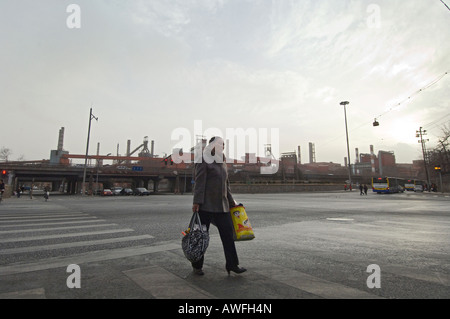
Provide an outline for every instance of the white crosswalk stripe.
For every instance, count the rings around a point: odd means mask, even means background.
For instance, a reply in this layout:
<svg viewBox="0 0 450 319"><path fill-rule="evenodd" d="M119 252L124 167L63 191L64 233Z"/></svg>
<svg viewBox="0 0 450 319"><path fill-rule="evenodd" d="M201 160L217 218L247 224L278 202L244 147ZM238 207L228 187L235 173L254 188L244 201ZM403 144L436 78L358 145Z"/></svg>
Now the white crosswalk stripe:
<svg viewBox="0 0 450 319"><path fill-rule="evenodd" d="M147 235L142 235L140 236L134 236L124 237L109 239L85 241L60 244L47 245L26 247L9 249L0 250L0 255L9 254L15 254L19 253L39 251L55 249L68 248L79 247L83 246L104 244L111 243L116 243L126 241L146 239L153 238L153 236Z"/></svg>
<svg viewBox="0 0 450 319"><path fill-rule="evenodd" d="M66 217L48 218L44 220L48 221L53 220L53 221L60 220L58 221L67 220L81 220L90 219L94 219L97 217L91 216L84 216L82 217ZM14 219L16 220L11 220L1 221L2 224L8 223L12 223L31 222L39 222L43 220L44 219L38 218L34 218L32 219L28 219L20 220Z"/></svg>
<svg viewBox="0 0 450 319"><path fill-rule="evenodd" d="M61 217L74 216L74 214L47 214L43 215L42 214L38 215L29 215L25 216L9 215L1 215L0 218L0 222L5 220L9 220L18 221L22 219L39 219L50 218ZM79 217L82 216L90 216L87 214L77 214L75 215Z"/></svg>
<svg viewBox="0 0 450 319"><path fill-rule="evenodd" d="M105 220L103 219L97 219L93 220L89 220L71 221L54 222L48 223L39 223L39 226L55 225L70 224L92 223L99 222L105 222ZM5 229L17 227L18 226L14 224L12 225L0 225L0 229ZM31 223L29 224L20 224L20 227L25 227L36 226L36 224L35 223Z"/></svg>
<svg viewBox="0 0 450 319"><path fill-rule="evenodd" d="M91 225L71 226L62 227L44 228L29 229L13 230L9 230L1 231L0 229L0 235L5 234L14 234L32 232L43 232L51 230L60 230L79 229L101 227L115 226L118 224L97 224L95 225Z"/></svg>
<svg viewBox="0 0 450 319"><path fill-rule="evenodd" d="M125 232L131 232L135 230L131 229L115 229L113 230L96 231L90 232L73 233L65 234L48 235L42 236L36 236L22 237L14 238L2 239L2 242L5 243L29 241L34 241L50 239L64 238L73 237L87 236L92 235L107 234Z"/></svg>

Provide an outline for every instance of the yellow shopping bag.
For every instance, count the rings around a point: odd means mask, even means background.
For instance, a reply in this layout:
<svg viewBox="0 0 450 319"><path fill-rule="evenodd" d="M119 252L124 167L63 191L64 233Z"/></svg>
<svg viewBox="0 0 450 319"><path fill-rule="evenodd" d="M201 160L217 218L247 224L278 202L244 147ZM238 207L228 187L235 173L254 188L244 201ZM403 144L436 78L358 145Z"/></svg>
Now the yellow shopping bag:
<svg viewBox="0 0 450 319"><path fill-rule="evenodd" d="M245 208L242 204L237 205L239 206L235 206L230 209L231 216L235 232L234 233L234 237L235 241L242 241L251 240L255 238L255 236L247 215Z"/></svg>

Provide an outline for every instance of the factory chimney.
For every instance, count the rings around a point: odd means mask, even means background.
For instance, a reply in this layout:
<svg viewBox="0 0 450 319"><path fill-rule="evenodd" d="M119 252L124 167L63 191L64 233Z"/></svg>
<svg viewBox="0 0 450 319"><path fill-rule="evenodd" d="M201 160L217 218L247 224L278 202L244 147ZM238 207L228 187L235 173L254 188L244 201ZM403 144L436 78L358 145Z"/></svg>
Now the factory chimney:
<svg viewBox="0 0 450 319"><path fill-rule="evenodd" d="M375 160L374 149L373 145L370 145L371 162L371 165L372 173L375 173L376 171L375 164Z"/></svg>
<svg viewBox="0 0 450 319"><path fill-rule="evenodd" d="M310 142L309 145L309 163L314 163L316 162L315 149L315 144Z"/></svg>
<svg viewBox="0 0 450 319"><path fill-rule="evenodd" d="M63 149L64 133L64 127L60 127L62 128L59 131L59 136L58 140L57 151L62 151Z"/></svg>
<svg viewBox="0 0 450 319"><path fill-rule="evenodd" d="M151 150L150 154L153 159L154 155L154 140L152 140L151 143Z"/></svg>

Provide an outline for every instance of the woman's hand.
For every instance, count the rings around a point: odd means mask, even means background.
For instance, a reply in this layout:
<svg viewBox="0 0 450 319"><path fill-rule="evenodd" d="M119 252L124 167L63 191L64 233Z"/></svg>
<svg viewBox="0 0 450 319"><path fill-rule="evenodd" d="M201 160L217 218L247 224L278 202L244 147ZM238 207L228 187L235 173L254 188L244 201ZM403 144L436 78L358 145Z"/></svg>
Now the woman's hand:
<svg viewBox="0 0 450 319"><path fill-rule="evenodd" d="M192 207L192 210L194 213L199 211L199 209L200 205L195 203L194 203Z"/></svg>

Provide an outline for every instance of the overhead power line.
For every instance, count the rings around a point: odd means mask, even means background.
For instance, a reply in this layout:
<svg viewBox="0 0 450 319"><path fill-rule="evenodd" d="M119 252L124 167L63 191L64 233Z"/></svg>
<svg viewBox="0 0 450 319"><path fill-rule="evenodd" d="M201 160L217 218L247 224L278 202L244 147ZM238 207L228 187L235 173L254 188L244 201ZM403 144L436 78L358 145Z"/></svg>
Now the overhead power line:
<svg viewBox="0 0 450 319"><path fill-rule="evenodd" d="M450 7L442 0L440 0L446 7L449 11L450 9Z"/></svg>
<svg viewBox="0 0 450 319"><path fill-rule="evenodd" d="M422 88L418 90L413 93L408 97L403 100L394 106L390 107L388 110L381 114L374 118L377 119L378 119L386 114L390 112L402 104L409 100L416 95L422 92L431 87L437 83L449 73L447 72L445 72L445 73L441 75Z"/></svg>
<svg viewBox="0 0 450 319"><path fill-rule="evenodd" d="M431 129L440 125L442 125L438 122L442 122L447 120L445 119L450 116L450 113L449 113L445 115L436 120L433 121L423 126L429 129Z"/></svg>
<svg viewBox="0 0 450 319"><path fill-rule="evenodd" d="M436 84L450 72L448 71L447 71L420 89L416 91L408 97L394 106L393 106L386 111L375 118L375 120L386 114L390 112L405 102L409 100L416 95L422 92ZM350 133L358 129L371 123L372 122L365 122L358 126L353 128L349 129ZM342 135L339 135L325 142L323 145L326 145L342 137ZM428 124L427 125L435 124L433 122Z"/></svg>

